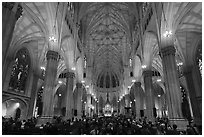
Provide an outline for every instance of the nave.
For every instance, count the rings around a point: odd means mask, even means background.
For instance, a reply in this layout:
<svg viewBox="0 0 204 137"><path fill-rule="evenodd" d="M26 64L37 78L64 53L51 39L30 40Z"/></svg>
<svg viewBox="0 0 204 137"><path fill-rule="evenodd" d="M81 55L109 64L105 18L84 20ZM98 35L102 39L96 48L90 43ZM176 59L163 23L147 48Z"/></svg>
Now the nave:
<svg viewBox="0 0 204 137"><path fill-rule="evenodd" d="M2 2L2 118L3 134L151 134L202 134L202 10L202 2L196 2Z"/></svg>

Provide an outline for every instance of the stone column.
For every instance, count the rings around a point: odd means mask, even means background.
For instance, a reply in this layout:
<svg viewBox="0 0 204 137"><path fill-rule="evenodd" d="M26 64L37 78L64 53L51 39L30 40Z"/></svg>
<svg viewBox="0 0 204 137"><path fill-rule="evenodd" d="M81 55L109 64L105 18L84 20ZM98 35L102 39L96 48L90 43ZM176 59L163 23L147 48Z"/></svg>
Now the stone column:
<svg viewBox="0 0 204 137"><path fill-rule="evenodd" d="M73 116L72 112L74 100L73 102L73 87L75 74L72 72L67 72L66 75L67 80L66 81L66 94L65 92L66 100L66 115L64 116L68 119L71 119Z"/></svg>
<svg viewBox="0 0 204 137"><path fill-rule="evenodd" d="M15 26L16 22L22 14L22 10L23 11L21 6L17 3L11 2L3 2L2 5L2 35L3 33L2 38L2 64L4 65L7 53L10 46L10 42L11 42Z"/></svg>
<svg viewBox="0 0 204 137"><path fill-rule="evenodd" d="M82 114L82 100L81 102L82 98L82 83L76 83L77 93L77 100L75 101L76 103L76 108L75 108L77 111L77 118L81 118Z"/></svg>
<svg viewBox="0 0 204 137"><path fill-rule="evenodd" d="M28 118L30 118L34 116L35 108L37 99L37 95L38 85L39 76L34 73L33 74L33 80L32 84L31 95L30 94L31 99L29 103L28 114Z"/></svg>
<svg viewBox="0 0 204 137"><path fill-rule="evenodd" d="M161 49L162 56L162 60L164 76L165 83L166 93L168 116L170 120L174 123L175 120L173 119L180 119L182 118L181 103L181 94L179 81L178 77L176 64L175 55L176 50L175 50L174 46L169 46Z"/></svg>
<svg viewBox="0 0 204 137"><path fill-rule="evenodd" d="M152 77L152 71L150 70L145 70L144 72L143 70L144 83L145 91L146 107L146 112L145 116L147 116L147 119L151 120L149 121L154 121L153 109L155 107L154 96L153 92Z"/></svg>
<svg viewBox="0 0 204 137"><path fill-rule="evenodd" d="M47 63L45 75L44 87L43 96L43 109L41 119L41 123L51 122L54 112L54 90L56 77L57 71L58 62L59 56L58 52L49 50L47 53Z"/></svg>
<svg viewBox="0 0 204 137"><path fill-rule="evenodd" d="M140 95L141 90L142 90L141 86L141 82L135 82L134 87L135 85L135 101L136 113L136 117L140 117L140 111L145 109L143 107L144 105L144 101L142 97Z"/></svg>
<svg viewBox="0 0 204 137"><path fill-rule="evenodd" d="M89 93L87 96L87 103L88 115L90 118L91 114L91 107L90 109L91 101L91 95Z"/></svg>
<svg viewBox="0 0 204 137"><path fill-rule="evenodd" d="M198 125L202 125L202 111L201 113L198 103L199 105L199 101L197 99L196 91L194 82L196 81L193 78L193 68L191 65L190 67L186 67L184 70L184 75L186 79L187 84L189 91L190 99L192 106L193 115L194 123L196 123Z"/></svg>

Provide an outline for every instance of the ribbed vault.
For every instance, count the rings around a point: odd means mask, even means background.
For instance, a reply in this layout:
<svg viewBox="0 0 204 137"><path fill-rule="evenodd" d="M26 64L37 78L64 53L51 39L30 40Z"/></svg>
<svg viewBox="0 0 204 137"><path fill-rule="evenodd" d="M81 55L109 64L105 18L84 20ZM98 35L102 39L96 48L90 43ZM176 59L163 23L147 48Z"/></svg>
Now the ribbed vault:
<svg viewBox="0 0 204 137"><path fill-rule="evenodd" d="M124 63L124 59L128 54L131 50L131 47L129 43L129 35L130 21L132 16L129 11L128 4L126 3L91 3L88 7L87 13L82 20L86 23L86 44L85 48L86 54L91 54L92 62L89 64L93 64L94 74L96 81L101 73L111 72L115 72L116 75L120 75L123 68ZM121 76L116 76L119 77Z"/></svg>

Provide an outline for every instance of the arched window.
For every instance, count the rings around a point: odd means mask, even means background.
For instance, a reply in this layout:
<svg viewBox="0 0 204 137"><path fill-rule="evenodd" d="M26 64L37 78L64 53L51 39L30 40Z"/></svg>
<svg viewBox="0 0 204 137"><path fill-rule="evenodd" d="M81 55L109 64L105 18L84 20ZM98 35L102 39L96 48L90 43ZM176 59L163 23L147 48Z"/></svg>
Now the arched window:
<svg viewBox="0 0 204 137"><path fill-rule="evenodd" d="M24 47L23 49L19 50L16 55L14 65L13 63L13 68L11 74L11 76L9 84L9 89L13 89L14 91L23 93L25 92L26 84L27 79L30 65L30 58L28 54L28 52Z"/></svg>
<svg viewBox="0 0 204 137"><path fill-rule="evenodd" d="M198 47L196 55L196 63L198 66L200 73L201 77L202 75L202 46L201 43Z"/></svg>

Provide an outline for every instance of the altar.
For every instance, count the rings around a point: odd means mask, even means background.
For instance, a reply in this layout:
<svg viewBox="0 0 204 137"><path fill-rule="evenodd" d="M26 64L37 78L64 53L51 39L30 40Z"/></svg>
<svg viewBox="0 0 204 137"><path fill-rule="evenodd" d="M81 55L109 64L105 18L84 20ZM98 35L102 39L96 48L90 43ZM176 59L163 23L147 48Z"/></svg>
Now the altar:
<svg viewBox="0 0 204 137"><path fill-rule="evenodd" d="M113 109L110 104L106 104L104 108L104 116L111 116L113 112Z"/></svg>

